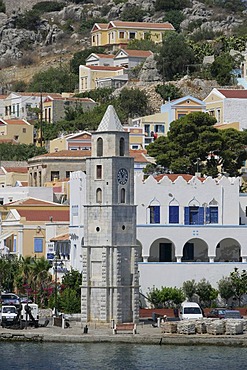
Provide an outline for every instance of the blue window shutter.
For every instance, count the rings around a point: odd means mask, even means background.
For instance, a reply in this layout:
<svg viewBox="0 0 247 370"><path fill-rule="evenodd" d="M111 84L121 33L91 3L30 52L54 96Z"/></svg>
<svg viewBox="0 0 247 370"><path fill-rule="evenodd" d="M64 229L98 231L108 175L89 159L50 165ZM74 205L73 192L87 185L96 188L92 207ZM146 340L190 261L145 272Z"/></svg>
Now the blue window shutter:
<svg viewBox="0 0 247 370"><path fill-rule="evenodd" d="M184 223L185 225L189 225L189 207L185 207L184 210Z"/></svg>
<svg viewBox="0 0 247 370"><path fill-rule="evenodd" d="M208 206L206 209L206 222L208 225L211 221L210 220L210 209Z"/></svg>
<svg viewBox="0 0 247 370"><path fill-rule="evenodd" d="M199 207L198 222L199 225L203 225L204 223L204 207Z"/></svg>
<svg viewBox="0 0 247 370"><path fill-rule="evenodd" d="M154 223L160 223L160 206L154 206Z"/></svg>
<svg viewBox="0 0 247 370"><path fill-rule="evenodd" d="M169 206L169 223L179 223L179 206Z"/></svg>
<svg viewBox="0 0 247 370"><path fill-rule="evenodd" d="M216 223L217 225L218 221L218 207L210 207L210 223Z"/></svg>
<svg viewBox="0 0 247 370"><path fill-rule="evenodd" d="M42 253L43 251L43 238L34 238L34 253Z"/></svg>

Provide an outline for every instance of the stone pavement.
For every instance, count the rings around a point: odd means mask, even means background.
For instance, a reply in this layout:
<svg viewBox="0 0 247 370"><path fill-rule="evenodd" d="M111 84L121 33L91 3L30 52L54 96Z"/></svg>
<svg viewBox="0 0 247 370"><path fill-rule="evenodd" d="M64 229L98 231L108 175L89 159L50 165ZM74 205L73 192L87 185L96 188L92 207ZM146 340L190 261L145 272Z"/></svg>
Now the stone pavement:
<svg viewBox="0 0 247 370"><path fill-rule="evenodd" d="M192 335L170 334L162 334L160 328L154 327L150 324L141 324L137 326L137 334L135 335L123 332L114 335L110 326L92 325L88 325L88 333L84 334L80 322L70 322L70 327L65 329L58 327L54 327L51 322L46 328L29 328L21 330L7 329L0 328L0 341L25 341L48 342L86 343L106 342L110 342L161 345L210 345L233 346L242 346L247 347L247 334L237 335L216 335L200 334Z"/></svg>

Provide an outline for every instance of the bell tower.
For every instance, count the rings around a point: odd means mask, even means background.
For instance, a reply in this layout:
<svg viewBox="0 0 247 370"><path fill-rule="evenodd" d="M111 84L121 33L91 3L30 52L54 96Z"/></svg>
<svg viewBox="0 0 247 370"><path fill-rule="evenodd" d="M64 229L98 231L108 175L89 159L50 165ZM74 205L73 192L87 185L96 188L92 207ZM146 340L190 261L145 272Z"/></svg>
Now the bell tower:
<svg viewBox="0 0 247 370"><path fill-rule="evenodd" d="M83 264L81 297L82 323L93 322L109 323L113 318L116 323L131 322L137 322L139 318L139 289L138 266L138 247L136 243L136 207L134 203L134 160L129 155L129 134L125 131L112 105L108 107L96 132L92 134L92 156L86 160L86 203L84 209L84 229Z"/></svg>

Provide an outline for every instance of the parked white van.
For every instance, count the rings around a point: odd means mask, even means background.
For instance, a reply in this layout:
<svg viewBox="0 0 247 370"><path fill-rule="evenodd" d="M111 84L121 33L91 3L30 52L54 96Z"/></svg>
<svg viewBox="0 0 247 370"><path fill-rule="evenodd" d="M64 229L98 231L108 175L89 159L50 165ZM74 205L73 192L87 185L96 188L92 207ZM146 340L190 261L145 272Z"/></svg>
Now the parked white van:
<svg viewBox="0 0 247 370"><path fill-rule="evenodd" d="M193 302L183 302L181 305L180 312L179 314L180 320L191 319L198 319L203 318L203 314L201 309L199 305L197 303Z"/></svg>

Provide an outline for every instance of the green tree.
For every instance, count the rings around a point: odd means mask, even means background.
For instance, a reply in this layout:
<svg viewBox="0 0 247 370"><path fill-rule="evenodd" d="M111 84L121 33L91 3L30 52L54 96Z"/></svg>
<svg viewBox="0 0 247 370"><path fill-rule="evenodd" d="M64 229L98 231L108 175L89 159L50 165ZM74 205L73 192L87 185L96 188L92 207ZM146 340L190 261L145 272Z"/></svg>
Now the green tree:
<svg viewBox="0 0 247 370"><path fill-rule="evenodd" d="M196 290L196 294L199 296L201 305L204 307L211 306L212 302L212 301L216 299L218 295L218 291L212 287L209 281L206 281L206 279L202 279L201 281L197 283Z"/></svg>
<svg viewBox="0 0 247 370"><path fill-rule="evenodd" d="M148 114L148 100L146 95L145 92L141 91L142 90L132 88L132 89L123 88L120 93L118 101L119 107L125 113L126 117L130 117L133 118L139 116L143 116L147 114Z"/></svg>
<svg viewBox="0 0 247 370"><path fill-rule="evenodd" d="M194 279L193 279L184 282L182 288L186 297L189 301L193 301L193 297L196 293L197 284L196 284Z"/></svg>
<svg viewBox="0 0 247 370"><path fill-rule="evenodd" d="M224 53L216 57L210 68L212 77L215 78L219 85L228 85L232 84L233 75L232 72L234 65L234 59L231 55L227 53Z"/></svg>
<svg viewBox="0 0 247 370"><path fill-rule="evenodd" d="M42 1L35 4L32 9L38 11L42 14L43 13L49 12L58 11L62 10L66 5L66 3L64 2L59 3L56 1Z"/></svg>
<svg viewBox="0 0 247 370"><path fill-rule="evenodd" d="M243 295L247 293L247 274L246 270L242 270L242 272L240 272L238 268L234 268L234 271L230 273L230 280L232 285L234 298L235 297L238 301L238 305L241 306L241 299L243 296Z"/></svg>
<svg viewBox="0 0 247 370"><path fill-rule="evenodd" d="M176 99L181 97L182 95L179 89L174 85L170 83L166 84L164 84L160 85L160 84L156 86L155 90L163 99L164 100L171 100Z"/></svg>
<svg viewBox="0 0 247 370"><path fill-rule="evenodd" d="M231 279L228 277L224 277L218 281L218 290L221 297L222 298L225 300L226 306L228 303L229 299L233 297L234 295L234 291L232 285Z"/></svg>
<svg viewBox="0 0 247 370"><path fill-rule="evenodd" d="M39 11L35 10L30 10L20 14L19 14L16 20L16 27L30 30L36 31L41 21Z"/></svg>
<svg viewBox="0 0 247 370"><path fill-rule="evenodd" d="M169 10L171 11L166 11L165 15L163 19L164 22L170 22L174 27L177 31L180 31L180 25L181 23L185 18L184 14L179 10Z"/></svg>
<svg viewBox="0 0 247 370"><path fill-rule="evenodd" d="M123 10L121 14L121 19L122 21L137 22L142 22L143 18L145 15L146 14L144 10L140 7L136 5L130 5Z"/></svg>
<svg viewBox="0 0 247 370"><path fill-rule="evenodd" d="M67 288L73 289L77 292L78 296L80 296L81 290L80 285L81 287L82 281L82 275L79 271L72 269L71 270L66 272L62 278L62 284Z"/></svg>
<svg viewBox="0 0 247 370"><path fill-rule="evenodd" d="M139 40L135 39L130 41L128 44L127 49L132 50L149 50L153 52L157 52L160 50L160 46L159 45L154 43L155 42L151 40L149 36L147 36L147 38Z"/></svg>
<svg viewBox="0 0 247 370"><path fill-rule="evenodd" d="M73 54L73 57L70 62L70 69L73 74L78 75L79 75L79 67L80 65L84 65L86 64L86 60L90 54L95 53L104 53L104 49L101 47L90 47L92 48L87 48L81 51L77 52Z"/></svg>
<svg viewBox="0 0 247 370"><path fill-rule="evenodd" d="M0 12L5 13L6 12L6 8L5 4L3 0L0 0Z"/></svg>
<svg viewBox="0 0 247 370"><path fill-rule="evenodd" d="M70 288L66 288L61 294L60 296L59 305L61 310L65 313L80 313L81 309L81 300L76 291L76 290Z"/></svg>
<svg viewBox="0 0 247 370"><path fill-rule="evenodd" d="M48 93L60 93L68 91L74 91L74 90L78 83L78 76L73 73L66 67L60 68L56 68L50 67L48 70L36 73L33 77L31 81L28 86L28 91L37 92L44 91Z"/></svg>
<svg viewBox="0 0 247 370"><path fill-rule="evenodd" d="M46 153L46 149L45 148L37 147L33 144L28 144L30 145L24 144L19 144L15 145L10 143L4 143L0 144L0 156L1 160L7 160L5 161L15 160L24 161L34 156Z"/></svg>
<svg viewBox="0 0 247 370"><path fill-rule="evenodd" d="M112 94L114 90L113 88L99 88L97 89L91 90L86 92L75 95L75 96L83 98L90 98L99 103L104 103L111 102L113 98L112 99Z"/></svg>
<svg viewBox="0 0 247 370"><path fill-rule="evenodd" d="M157 164L169 169L175 173L189 173L194 174L197 170L197 158L201 158L201 161L206 161L210 151L218 149L221 143L219 131L213 127L216 121L214 118L205 113L199 112L195 112L187 115L171 123L167 137L160 137L148 146L148 154L155 158ZM206 171L202 164L199 169L201 172Z"/></svg>
<svg viewBox="0 0 247 370"><path fill-rule="evenodd" d="M160 137L148 146L148 154L154 157L158 165L175 173L187 173L194 174L198 170L203 174L214 177L218 175L219 170L218 166L222 166L222 171L229 173L230 176L238 176L243 163L247 158L247 154L245 150L247 134L234 129L218 130L214 127L216 120L212 117L205 113L199 112L195 112L187 115L171 123L167 137Z"/></svg>
<svg viewBox="0 0 247 370"><path fill-rule="evenodd" d="M174 32L169 32L163 40L162 46L159 55L157 55L157 67L164 80L170 80L175 79L182 76L186 74L188 66L194 64L195 60L195 56L193 50L189 45L182 34L178 34Z"/></svg>
<svg viewBox="0 0 247 370"><path fill-rule="evenodd" d="M163 10L167 11L174 10L181 10L185 8L190 6L190 0L156 0L155 5L155 9L156 11Z"/></svg>
<svg viewBox="0 0 247 370"><path fill-rule="evenodd" d="M178 306L184 301L185 297L185 296L181 288L171 287L163 287L160 289L153 287L151 290L150 288L147 296L149 300L154 306L156 308L160 308L164 307L169 308L174 308Z"/></svg>

